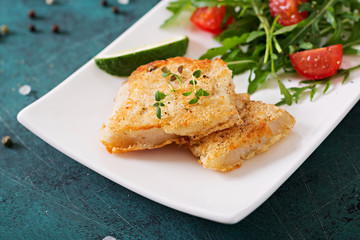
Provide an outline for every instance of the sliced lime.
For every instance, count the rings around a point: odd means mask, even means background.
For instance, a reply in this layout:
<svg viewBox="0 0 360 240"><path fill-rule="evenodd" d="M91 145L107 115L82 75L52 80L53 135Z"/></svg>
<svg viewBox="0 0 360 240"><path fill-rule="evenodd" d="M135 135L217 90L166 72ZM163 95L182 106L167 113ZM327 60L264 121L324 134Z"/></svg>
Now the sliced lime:
<svg viewBox="0 0 360 240"><path fill-rule="evenodd" d="M166 41L136 49L120 53L112 56L101 58L95 58L95 62L98 67L108 73L112 75L121 76L129 76L136 68L140 66L156 60L161 60L173 57L179 56L183 56L186 52L189 40L187 36L178 36L180 37L173 38Z"/></svg>

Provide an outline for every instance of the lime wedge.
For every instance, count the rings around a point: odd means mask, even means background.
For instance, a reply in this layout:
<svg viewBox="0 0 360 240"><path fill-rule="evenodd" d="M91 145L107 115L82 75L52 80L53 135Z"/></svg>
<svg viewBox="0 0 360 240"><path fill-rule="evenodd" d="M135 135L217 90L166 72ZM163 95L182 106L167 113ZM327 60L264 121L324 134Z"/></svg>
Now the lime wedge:
<svg viewBox="0 0 360 240"><path fill-rule="evenodd" d="M117 54L112 56L100 58L95 58L95 62L98 67L108 73L112 75L121 76L128 76L138 67L156 60L161 60L173 57L179 56L183 56L186 52L189 40L187 36L180 36L175 38L169 39L166 41L136 49L131 50Z"/></svg>

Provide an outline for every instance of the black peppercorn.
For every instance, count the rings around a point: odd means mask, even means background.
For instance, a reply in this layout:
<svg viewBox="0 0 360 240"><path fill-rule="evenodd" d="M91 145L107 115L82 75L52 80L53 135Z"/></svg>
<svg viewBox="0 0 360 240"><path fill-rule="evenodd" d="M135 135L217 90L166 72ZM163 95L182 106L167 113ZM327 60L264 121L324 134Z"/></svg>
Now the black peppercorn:
<svg viewBox="0 0 360 240"><path fill-rule="evenodd" d="M36 30L35 26L32 24L31 23L28 27L28 28L31 32L35 32Z"/></svg>
<svg viewBox="0 0 360 240"><path fill-rule="evenodd" d="M4 136L2 139L2 144L7 147L11 147L13 144L12 140L10 136Z"/></svg>
<svg viewBox="0 0 360 240"><path fill-rule="evenodd" d="M178 71L181 75L183 71L183 65L182 65L178 67Z"/></svg>
<svg viewBox="0 0 360 240"><path fill-rule="evenodd" d="M113 6L112 8L112 12L115 14L119 13L118 7L117 6Z"/></svg>
<svg viewBox="0 0 360 240"><path fill-rule="evenodd" d="M53 24L55 25L52 25L51 30L53 33L58 33L59 31L59 26L57 24Z"/></svg>
<svg viewBox="0 0 360 240"><path fill-rule="evenodd" d="M36 16L36 14L34 10L29 10L28 15L30 18L35 18Z"/></svg>
<svg viewBox="0 0 360 240"><path fill-rule="evenodd" d="M108 5L107 0L102 0L101 3L102 6L107 6Z"/></svg>

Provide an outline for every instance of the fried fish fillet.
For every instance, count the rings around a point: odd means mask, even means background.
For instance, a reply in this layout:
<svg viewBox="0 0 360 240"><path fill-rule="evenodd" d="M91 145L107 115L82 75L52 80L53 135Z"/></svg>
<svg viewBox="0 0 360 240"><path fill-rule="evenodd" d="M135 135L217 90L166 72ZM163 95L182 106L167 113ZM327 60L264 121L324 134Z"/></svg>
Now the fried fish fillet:
<svg viewBox="0 0 360 240"><path fill-rule="evenodd" d="M100 139L109 152L113 153L158 148L174 142L180 144L186 142L185 138L200 138L214 132L231 127L242 122L236 107L236 96L231 72L224 61L219 59L213 60L197 60L181 57L177 57L165 60L157 61L141 66L131 74L128 80L120 89L116 99L113 115L110 117L108 125L101 130ZM162 112L161 119L157 119L154 94L157 90L168 95L162 102L166 106L161 107ZM190 100L195 97L195 90L189 97L182 94L193 91L195 86L197 91L201 88L209 93L209 96L203 96L194 104L189 104ZM181 82L177 79L171 79L171 76L162 76L164 67L168 68L171 72L177 74L180 78ZM197 70L201 70L201 77L194 79L192 74ZM190 80L196 80L197 86L190 84ZM171 88L176 90L171 93Z"/></svg>
<svg viewBox="0 0 360 240"><path fill-rule="evenodd" d="M204 167L220 171L230 171L241 166L243 160L251 158L256 154L262 152L267 151L271 145L278 141L283 137L291 130L295 123L295 119L287 112L283 109L271 104L267 104L257 101L250 101L248 94L237 94L237 106L241 116L244 121L243 123L224 130L213 133L199 140L189 141L189 148L195 156L199 157L199 161Z"/></svg>

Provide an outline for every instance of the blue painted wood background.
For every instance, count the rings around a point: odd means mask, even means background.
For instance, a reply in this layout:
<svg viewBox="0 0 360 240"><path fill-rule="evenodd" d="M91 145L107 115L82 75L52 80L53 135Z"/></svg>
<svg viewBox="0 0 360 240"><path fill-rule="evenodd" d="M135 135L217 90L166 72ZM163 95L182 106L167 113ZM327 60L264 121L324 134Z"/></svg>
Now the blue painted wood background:
<svg viewBox="0 0 360 240"><path fill-rule="evenodd" d="M104 239L107 235L119 239L304 239L360 239L360 123L360 104L356 105L348 115L322 144L276 193L258 209L238 224L232 225L225 225L194 217L171 209L144 198L104 178L54 149L19 124L16 119L17 113L23 108L48 92L94 56L154 6L159 0L130 0L130 4L121 7L115 0L107 0L110 6L102 7L99 0L57 0L55 5L48 6L44 1L16 0L0 0L0 24L7 24L11 33L0 38L0 136L10 135L15 143L12 149L0 145L0 239ZM18 91L19 87L25 84L32 86L32 92L26 96L20 95ZM50 31L52 24L59 24L60 34L54 34ZM37 16L34 20L26 16L30 9L35 9ZM111 5L119 5L120 13L116 15L111 12ZM34 34L27 29L29 24L34 24L37 30Z"/></svg>

